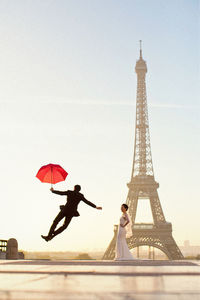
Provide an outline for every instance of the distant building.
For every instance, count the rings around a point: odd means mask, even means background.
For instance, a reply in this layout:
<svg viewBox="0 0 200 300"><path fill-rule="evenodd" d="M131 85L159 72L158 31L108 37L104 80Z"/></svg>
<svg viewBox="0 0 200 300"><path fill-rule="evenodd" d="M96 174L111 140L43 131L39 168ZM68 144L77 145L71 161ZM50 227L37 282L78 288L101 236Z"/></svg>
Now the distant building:
<svg viewBox="0 0 200 300"><path fill-rule="evenodd" d="M12 239L6 240L0 240L0 259L24 259L24 253L22 251L18 252L18 244L16 239L10 238ZM15 256L14 254L15 251Z"/></svg>
<svg viewBox="0 0 200 300"><path fill-rule="evenodd" d="M179 247L181 250L184 256L198 256L196 255L200 254L200 246L196 246L190 245L190 244L189 240L185 240L183 244L184 245Z"/></svg>

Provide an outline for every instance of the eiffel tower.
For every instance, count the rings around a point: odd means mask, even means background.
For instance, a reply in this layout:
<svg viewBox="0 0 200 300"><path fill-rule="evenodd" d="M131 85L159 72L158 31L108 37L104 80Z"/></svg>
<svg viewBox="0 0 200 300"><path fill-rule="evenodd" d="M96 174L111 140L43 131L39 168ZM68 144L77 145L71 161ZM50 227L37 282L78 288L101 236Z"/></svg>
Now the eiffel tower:
<svg viewBox="0 0 200 300"><path fill-rule="evenodd" d="M137 89L136 112L135 137L134 152L132 171L130 183L127 184L129 189L126 202L129 207L129 213L132 220L133 228L133 236L126 240L129 248L130 249L137 247L139 252L139 246L147 246L160 249L171 260L183 259L183 256L172 236L172 224L166 221L161 205L157 191L159 184L155 181L152 160L150 141L149 127L145 79L147 71L147 66L145 61L143 60L141 42L140 40L140 57L136 64L135 71L137 74ZM136 214L138 202L141 199L146 199L150 201L150 205L153 218L153 223L135 223ZM103 257L104 260L109 260L114 259L115 253L115 249L118 225L114 225L114 236Z"/></svg>

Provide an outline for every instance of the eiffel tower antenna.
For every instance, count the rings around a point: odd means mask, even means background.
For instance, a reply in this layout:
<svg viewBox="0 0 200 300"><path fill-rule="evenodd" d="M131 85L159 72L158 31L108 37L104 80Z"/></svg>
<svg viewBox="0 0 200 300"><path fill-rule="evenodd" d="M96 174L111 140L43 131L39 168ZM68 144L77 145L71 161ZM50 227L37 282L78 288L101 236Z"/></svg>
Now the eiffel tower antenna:
<svg viewBox="0 0 200 300"><path fill-rule="evenodd" d="M136 117L135 128L135 139L133 161L131 179L127 185L129 190L126 202L129 207L129 213L131 217L133 225L133 236L126 240L130 249L145 245L151 247L157 248L164 252L169 259L183 259L183 256L172 236L172 223L166 222L157 191L159 185L154 178L154 174L151 151L149 127L148 112L146 92L146 80L147 66L142 56L142 42L140 39L140 56L136 63L135 70L137 77ZM138 201L142 199L149 200L150 202L151 210L153 218L153 223L135 223ZM115 255L115 249L118 225L114 225L114 236L103 257L103 259L113 259Z"/></svg>
<svg viewBox="0 0 200 300"><path fill-rule="evenodd" d="M142 40L139 40L140 46L140 59L142 59Z"/></svg>

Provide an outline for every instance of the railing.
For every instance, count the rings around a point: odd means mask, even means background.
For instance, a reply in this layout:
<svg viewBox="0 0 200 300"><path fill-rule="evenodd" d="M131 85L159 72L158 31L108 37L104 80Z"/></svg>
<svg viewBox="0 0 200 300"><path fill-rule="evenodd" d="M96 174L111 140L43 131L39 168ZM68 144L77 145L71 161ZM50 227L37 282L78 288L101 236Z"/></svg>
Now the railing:
<svg viewBox="0 0 200 300"><path fill-rule="evenodd" d="M133 229L151 229L155 228L155 225L150 223L137 223L139 224L134 224L133 227Z"/></svg>
<svg viewBox="0 0 200 300"><path fill-rule="evenodd" d="M167 222L163 222L165 223L159 223L157 226L151 223L137 223L133 224L133 229L137 230L144 229L150 230L151 229L155 229L157 228L161 230L161 229L166 230L172 230L172 226L171 223Z"/></svg>
<svg viewBox="0 0 200 300"><path fill-rule="evenodd" d="M6 252L7 244L7 240L0 240L0 252Z"/></svg>

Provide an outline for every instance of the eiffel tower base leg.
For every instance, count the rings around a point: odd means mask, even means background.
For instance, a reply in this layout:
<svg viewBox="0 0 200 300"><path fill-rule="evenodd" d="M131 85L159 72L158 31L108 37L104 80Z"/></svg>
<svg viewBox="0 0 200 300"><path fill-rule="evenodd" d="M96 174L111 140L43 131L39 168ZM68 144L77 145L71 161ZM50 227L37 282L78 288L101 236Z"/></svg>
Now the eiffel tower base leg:
<svg viewBox="0 0 200 300"><path fill-rule="evenodd" d="M109 245L107 249L102 258L104 260L113 260L115 256L115 252L116 242L117 237L118 225L114 225L114 236Z"/></svg>

